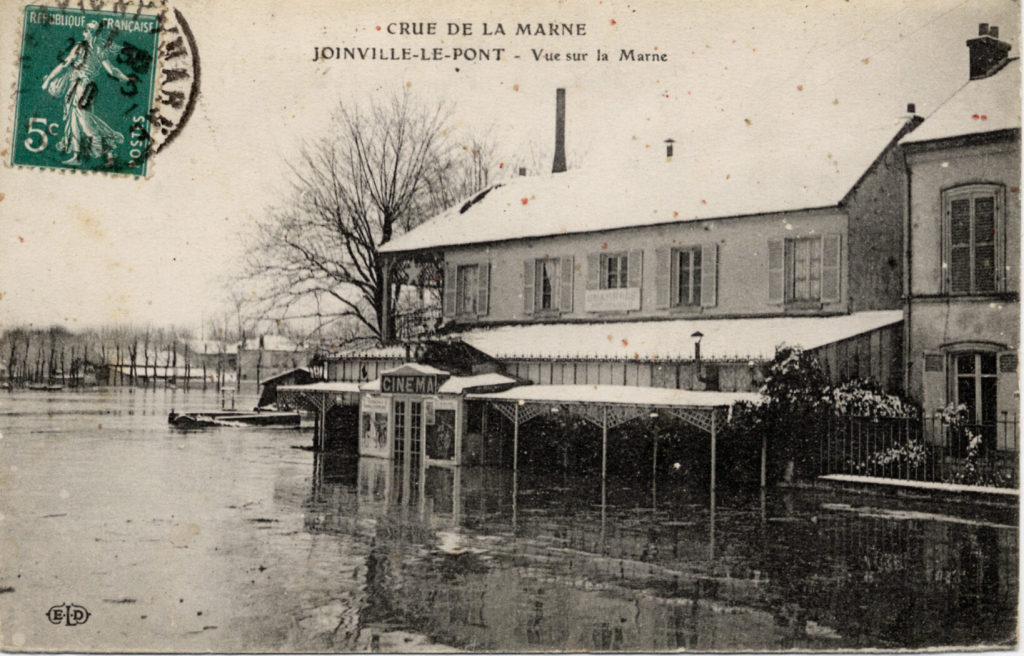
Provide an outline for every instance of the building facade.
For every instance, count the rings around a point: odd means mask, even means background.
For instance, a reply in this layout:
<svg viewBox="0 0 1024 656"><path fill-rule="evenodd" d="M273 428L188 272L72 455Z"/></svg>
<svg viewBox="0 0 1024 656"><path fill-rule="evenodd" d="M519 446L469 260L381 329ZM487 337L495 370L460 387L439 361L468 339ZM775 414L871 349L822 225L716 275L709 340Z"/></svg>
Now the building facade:
<svg viewBox="0 0 1024 656"><path fill-rule="evenodd" d="M968 41L971 80L917 131L903 139L909 182L907 206L907 253L906 363L908 391L929 414L950 406L965 405L969 423L980 426L987 443L1002 450L1016 450L1016 421L1019 407L1018 378L1020 259L1020 61L1008 56L1010 47L982 24L978 37Z"/></svg>

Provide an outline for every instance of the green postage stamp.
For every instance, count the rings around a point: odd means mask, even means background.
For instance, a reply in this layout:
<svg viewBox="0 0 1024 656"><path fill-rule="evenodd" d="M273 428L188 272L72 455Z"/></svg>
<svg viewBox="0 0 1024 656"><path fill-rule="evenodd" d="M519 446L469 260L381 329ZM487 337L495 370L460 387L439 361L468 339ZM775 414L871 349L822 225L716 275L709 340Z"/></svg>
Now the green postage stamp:
<svg viewBox="0 0 1024 656"><path fill-rule="evenodd" d="M153 148L151 136L157 79L159 38L161 33L160 16L128 11L110 11L29 5L24 10L11 159L11 165L89 171L101 171L145 177Z"/></svg>

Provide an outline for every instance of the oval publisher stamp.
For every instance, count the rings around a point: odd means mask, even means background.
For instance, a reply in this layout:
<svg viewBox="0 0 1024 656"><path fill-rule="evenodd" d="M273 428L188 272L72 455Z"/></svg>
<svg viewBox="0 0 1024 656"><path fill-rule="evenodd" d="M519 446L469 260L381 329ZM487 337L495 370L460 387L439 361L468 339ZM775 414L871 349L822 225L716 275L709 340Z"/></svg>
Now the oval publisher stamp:
<svg viewBox="0 0 1024 656"><path fill-rule="evenodd" d="M72 6L66 2L55 6L35 4L24 7L10 146L10 165L146 177L150 173L152 156L172 141L190 117L197 97L199 62L194 39L181 13L162 4L131 5L120 1L107 8L101 1Z"/></svg>

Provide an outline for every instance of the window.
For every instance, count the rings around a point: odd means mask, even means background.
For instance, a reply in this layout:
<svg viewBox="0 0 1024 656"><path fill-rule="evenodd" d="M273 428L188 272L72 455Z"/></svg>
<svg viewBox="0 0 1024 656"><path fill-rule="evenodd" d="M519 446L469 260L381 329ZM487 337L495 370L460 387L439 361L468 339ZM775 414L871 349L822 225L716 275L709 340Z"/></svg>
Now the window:
<svg viewBox="0 0 1024 656"><path fill-rule="evenodd" d="M821 237L786 240L786 299L792 301L819 301L821 297Z"/></svg>
<svg viewBox="0 0 1024 656"><path fill-rule="evenodd" d="M973 425L974 430L981 433L985 448L993 448L995 444L995 434L997 411L997 354L989 352L956 353L952 357L953 361L952 374L954 378L953 390L954 404L966 406L968 415L967 422ZM961 452L967 445L964 443L952 445Z"/></svg>
<svg viewBox="0 0 1024 656"><path fill-rule="evenodd" d="M539 311L559 309L558 289L559 281L559 274L558 259L545 258L536 260L535 290L536 308Z"/></svg>
<svg viewBox="0 0 1024 656"><path fill-rule="evenodd" d="M465 265L457 267L457 312L460 314L477 314L478 281L478 265Z"/></svg>
<svg viewBox="0 0 1024 656"><path fill-rule="evenodd" d="M944 207L946 218L946 266L945 285L948 292L955 294L972 294L997 292L1000 281L997 245L1002 227L999 189L994 186L973 186L945 192Z"/></svg>
<svg viewBox="0 0 1024 656"><path fill-rule="evenodd" d="M675 298L675 305L699 305L701 301L702 267L702 253L700 247L686 247L688 248L677 249L675 253L677 272L676 282L677 292Z"/></svg>
<svg viewBox="0 0 1024 656"><path fill-rule="evenodd" d="M573 256L550 257L546 256L542 258L531 258L523 260L523 315L539 314L552 315L562 313L571 313L573 309L573 279L574 273ZM595 273L594 286L598 284L598 277Z"/></svg>
<svg viewBox="0 0 1024 656"><path fill-rule="evenodd" d="M825 234L820 236L773 240L768 243L768 266L769 302L778 304L827 303L840 301L841 257L841 236L837 234Z"/></svg>
<svg viewBox="0 0 1024 656"><path fill-rule="evenodd" d="M624 253L612 254L602 255L601 264L602 271L601 284L601 289L616 289L628 287L628 256Z"/></svg>

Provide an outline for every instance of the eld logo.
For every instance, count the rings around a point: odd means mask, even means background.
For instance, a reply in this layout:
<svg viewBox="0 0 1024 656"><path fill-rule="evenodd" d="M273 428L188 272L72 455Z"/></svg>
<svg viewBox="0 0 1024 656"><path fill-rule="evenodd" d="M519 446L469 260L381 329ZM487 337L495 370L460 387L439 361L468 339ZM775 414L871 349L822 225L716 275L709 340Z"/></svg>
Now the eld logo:
<svg viewBox="0 0 1024 656"><path fill-rule="evenodd" d="M55 605L49 609L46 614L49 621L53 624L57 625L64 624L68 626L74 626L84 624L90 616L89 610L81 606L73 604Z"/></svg>

